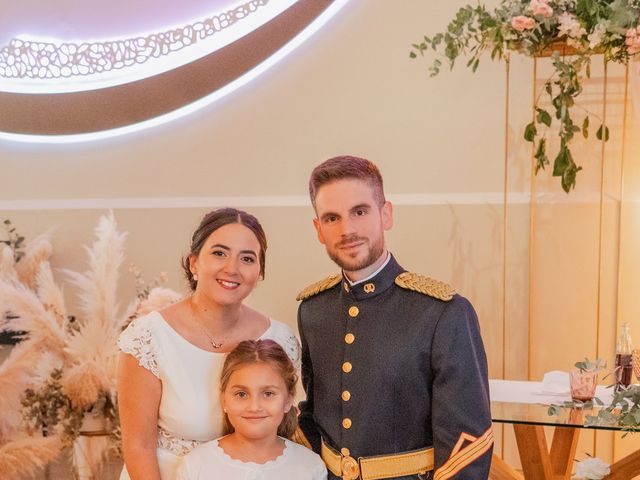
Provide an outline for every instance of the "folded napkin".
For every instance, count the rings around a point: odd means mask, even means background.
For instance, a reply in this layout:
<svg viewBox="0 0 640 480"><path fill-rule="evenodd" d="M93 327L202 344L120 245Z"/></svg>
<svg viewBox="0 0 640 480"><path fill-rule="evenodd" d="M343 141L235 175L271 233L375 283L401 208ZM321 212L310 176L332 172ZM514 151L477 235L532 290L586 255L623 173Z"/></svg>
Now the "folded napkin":
<svg viewBox="0 0 640 480"><path fill-rule="evenodd" d="M570 394L570 377L568 372L562 371L551 371L544 374L540 393L547 394Z"/></svg>

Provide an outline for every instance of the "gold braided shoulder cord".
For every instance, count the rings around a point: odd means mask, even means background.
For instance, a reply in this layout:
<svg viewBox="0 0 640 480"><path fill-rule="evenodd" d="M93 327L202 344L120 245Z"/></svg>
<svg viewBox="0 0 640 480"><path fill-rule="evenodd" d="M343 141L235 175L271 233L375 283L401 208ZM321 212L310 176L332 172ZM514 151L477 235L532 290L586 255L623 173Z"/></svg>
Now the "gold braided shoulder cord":
<svg viewBox="0 0 640 480"><path fill-rule="evenodd" d="M311 285L302 290L297 296L296 300L300 301L306 299L332 287L341 282L341 278L342 278L340 274L335 274Z"/></svg>
<svg viewBox="0 0 640 480"><path fill-rule="evenodd" d="M396 277L395 283L399 286L406 289L419 292L424 294L444 301L450 301L455 293L455 289L448 284L430 277L411 272L404 272Z"/></svg>

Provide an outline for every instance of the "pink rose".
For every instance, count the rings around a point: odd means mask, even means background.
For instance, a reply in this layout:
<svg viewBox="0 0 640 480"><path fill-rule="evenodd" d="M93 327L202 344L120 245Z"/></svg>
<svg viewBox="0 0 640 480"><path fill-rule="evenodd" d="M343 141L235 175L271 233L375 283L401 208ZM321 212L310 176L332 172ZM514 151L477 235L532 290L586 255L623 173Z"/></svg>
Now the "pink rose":
<svg viewBox="0 0 640 480"><path fill-rule="evenodd" d="M628 54L633 55L640 52L640 26L636 29L630 28L626 33L625 45L627 45Z"/></svg>
<svg viewBox="0 0 640 480"><path fill-rule="evenodd" d="M534 28L535 24L535 19L525 16L517 16L512 19L512 27L517 31L521 32L525 30L529 30Z"/></svg>
<svg viewBox="0 0 640 480"><path fill-rule="evenodd" d="M553 9L548 4L548 0L531 0L529 7L533 15L540 15L544 17L549 17L553 16Z"/></svg>

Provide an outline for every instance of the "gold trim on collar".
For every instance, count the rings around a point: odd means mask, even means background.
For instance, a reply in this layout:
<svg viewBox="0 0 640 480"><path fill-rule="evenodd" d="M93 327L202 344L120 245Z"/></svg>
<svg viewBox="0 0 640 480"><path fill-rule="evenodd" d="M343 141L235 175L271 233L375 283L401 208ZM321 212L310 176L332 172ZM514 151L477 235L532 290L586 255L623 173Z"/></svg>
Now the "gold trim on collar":
<svg viewBox="0 0 640 480"><path fill-rule="evenodd" d="M395 282L397 285L405 289L419 292L424 294L444 301L450 301L455 293L455 289L449 285L433 278L411 272L404 272L396 277Z"/></svg>
<svg viewBox="0 0 640 480"><path fill-rule="evenodd" d="M309 286L304 289L297 295L296 300L299 301L304 300L330 288L336 285L341 282L342 278L341 274L337 274L326 278Z"/></svg>

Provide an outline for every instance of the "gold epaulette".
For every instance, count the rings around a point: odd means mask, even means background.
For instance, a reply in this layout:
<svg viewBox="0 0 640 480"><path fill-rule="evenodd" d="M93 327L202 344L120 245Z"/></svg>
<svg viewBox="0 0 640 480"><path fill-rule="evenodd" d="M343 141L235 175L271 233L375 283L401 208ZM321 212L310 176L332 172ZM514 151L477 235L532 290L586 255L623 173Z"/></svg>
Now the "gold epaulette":
<svg viewBox="0 0 640 480"><path fill-rule="evenodd" d="M303 290L297 295L296 300L299 301L304 300L319 293L332 287L341 282L342 276L339 274L335 274L311 285L307 287Z"/></svg>
<svg viewBox="0 0 640 480"><path fill-rule="evenodd" d="M416 291L424 294L444 301L448 301L452 299L455 292L454 288L447 284L438 280L419 274L411 272L404 272L396 277L395 282L400 287L410 290Z"/></svg>

